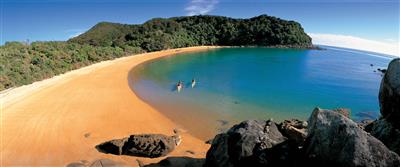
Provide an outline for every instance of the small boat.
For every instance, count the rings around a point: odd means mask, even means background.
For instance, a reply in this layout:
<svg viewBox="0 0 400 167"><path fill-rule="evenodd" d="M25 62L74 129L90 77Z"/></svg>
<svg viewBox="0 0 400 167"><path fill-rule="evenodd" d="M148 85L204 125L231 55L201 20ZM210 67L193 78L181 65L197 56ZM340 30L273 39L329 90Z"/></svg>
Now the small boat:
<svg viewBox="0 0 400 167"><path fill-rule="evenodd" d="M193 79L191 83L191 86L193 89L196 84L196 81Z"/></svg>
<svg viewBox="0 0 400 167"><path fill-rule="evenodd" d="M179 82L176 86L177 91L180 92L183 86L182 82Z"/></svg>

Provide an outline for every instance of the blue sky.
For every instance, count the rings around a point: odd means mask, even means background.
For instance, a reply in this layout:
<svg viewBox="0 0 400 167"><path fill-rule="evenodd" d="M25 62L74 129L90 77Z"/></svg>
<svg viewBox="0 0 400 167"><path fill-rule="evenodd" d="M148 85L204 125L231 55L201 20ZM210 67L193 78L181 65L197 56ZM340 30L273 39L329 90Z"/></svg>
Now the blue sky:
<svg viewBox="0 0 400 167"><path fill-rule="evenodd" d="M395 45L399 44L399 0L327 0L323 1L311 0L175 0L171 1L161 0L46 0L1 0L1 44L7 41L23 41L27 39L31 41L44 40L65 40L85 31L100 21L105 21L134 24L141 23L155 17L167 17L200 14L220 15L238 18L248 18L262 14L266 14L300 22L307 33L313 34L317 39L327 34L342 37L349 37Z"/></svg>

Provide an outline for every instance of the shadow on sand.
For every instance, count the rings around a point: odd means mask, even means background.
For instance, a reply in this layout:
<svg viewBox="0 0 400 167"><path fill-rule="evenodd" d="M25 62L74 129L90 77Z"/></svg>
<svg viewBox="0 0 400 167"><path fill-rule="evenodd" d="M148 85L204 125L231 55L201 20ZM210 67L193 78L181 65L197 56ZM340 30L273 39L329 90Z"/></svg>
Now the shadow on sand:
<svg viewBox="0 0 400 167"><path fill-rule="evenodd" d="M205 161L205 159L199 158L194 158L183 156L181 157L168 157L160 161L161 162L145 165L142 166L144 167L201 167L204 165Z"/></svg>

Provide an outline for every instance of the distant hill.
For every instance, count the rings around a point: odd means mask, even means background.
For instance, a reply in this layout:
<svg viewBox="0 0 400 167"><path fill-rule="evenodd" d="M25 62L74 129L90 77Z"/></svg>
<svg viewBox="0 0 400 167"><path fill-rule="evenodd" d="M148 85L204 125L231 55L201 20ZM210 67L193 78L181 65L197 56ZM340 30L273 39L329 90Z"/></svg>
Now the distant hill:
<svg viewBox="0 0 400 167"><path fill-rule="evenodd" d="M95 46L105 46L122 47L126 46L135 47L139 47L147 51L153 51L166 49L200 45L249 46L274 46L297 47L308 47L312 46L311 39L304 31L300 24L296 22L283 20L278 18L265 15L262 15L248 19L235 19L227 17L217 16L198 16L176 17L166 19L162 18L153 19L139 25L132 25L104 22L99 23L86 32L68 41L81 44L89 44Z"/></svg>
<svg viewBox="0 0 400 167"><path fill-rule="evenodd" d="M42 80L75 69L94 63L119 57L131 54L175 48L202 45L248 46L298 47L303 48L308 48L312 46L311 39L304 31L299 23L292 21L287 21L277 18L264 15L247 19L236 19L218 16L203 16L177 17L165 19L161 18L153 19L143 24L137 25L131 25L103 22L99 23L86 32L65 42L65 41L34 42L30 44L15 42L6 42L6 44L0 47L0 90L32 83L32 82Z"/></svg>

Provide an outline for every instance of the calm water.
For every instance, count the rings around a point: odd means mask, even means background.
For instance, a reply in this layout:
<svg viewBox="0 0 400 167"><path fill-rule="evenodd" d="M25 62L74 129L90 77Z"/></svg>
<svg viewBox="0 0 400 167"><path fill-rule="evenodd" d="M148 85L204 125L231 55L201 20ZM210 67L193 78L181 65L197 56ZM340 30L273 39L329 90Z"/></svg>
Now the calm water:
<svg viewBox="0 0 400 167"><path fill-rule="evenodd" d="M375 118L379 116L378 92L381 79L381 73L373 71L379 68L386 68L390 59L371 53L327 47L327 50L276 49L266 48L228 48L196 53L184 54L163 58L143 64L132 70L129 77L131 87L141 98L172 119L180 123L182 127L190 130L204 138L220 130L222 126L246 119L265 119L272 118L278 121L291 118L307 119L312 111L316 106L329 109L341 107L351 109L352 119L359 120L365 118ZM179 94L174 88L179 80L184 81L186 86ZM193 89L189 86L192 78L197 79L197 85ZM199 132L206 128L211 127L215 130L209 133Z"/></svg>

